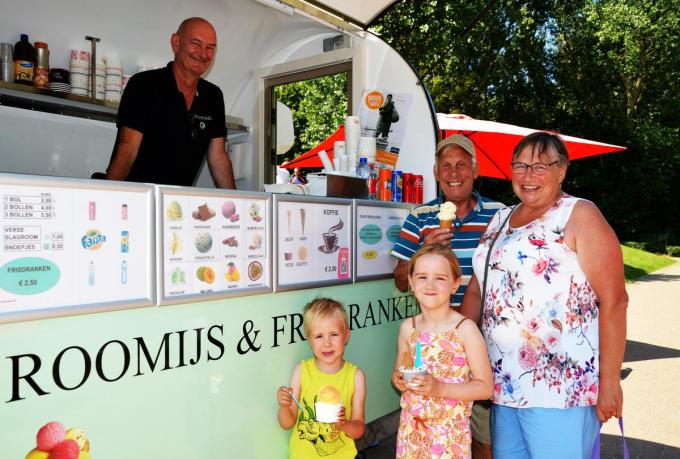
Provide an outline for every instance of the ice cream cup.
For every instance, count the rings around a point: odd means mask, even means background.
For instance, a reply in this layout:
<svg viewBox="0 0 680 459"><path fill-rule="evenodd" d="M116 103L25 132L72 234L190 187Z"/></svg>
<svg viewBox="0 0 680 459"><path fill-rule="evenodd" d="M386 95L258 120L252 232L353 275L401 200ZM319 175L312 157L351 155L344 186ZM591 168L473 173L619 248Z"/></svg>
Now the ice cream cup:
<svg viewBox="0 0 680 459"><path fill-rule="evenodd" d="M342 405L339 403L330 404L321 402L316 402L315 405L316 421L323 423L333 423L338 421L339 416L339 412Z"/></svg>
<svg viewBox="0 0 680 459"><path fill-rule="evenodd" d="M443 229L451 229L453 222L453 220L444 220L440 219L440 228Z"/></svg>
<svg viewBox="0 0 680 459"><path fill-rule="evenodd" d="M411 382L414 376L423 375L428 374L427 369L423 366L416 368L404 368L403 366L399 369L402 374L403 378L409 386L415 386Z"/></svg>

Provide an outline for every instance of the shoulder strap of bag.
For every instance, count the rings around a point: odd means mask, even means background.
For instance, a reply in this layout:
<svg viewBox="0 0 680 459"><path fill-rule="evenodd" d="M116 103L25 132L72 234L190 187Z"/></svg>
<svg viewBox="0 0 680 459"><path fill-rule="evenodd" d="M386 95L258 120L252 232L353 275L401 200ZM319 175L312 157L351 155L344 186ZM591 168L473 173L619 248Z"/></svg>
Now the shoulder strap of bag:
<svg viewBox="0 0 680 459"><path fill-rule="evenodd" d="M483 313L485 308L486 286L487 278L488 274L489 262L492 250L505 225L509 220L509 219L514 212L517 206L513 206L507 216L503 221L499 227L489 246L484 266L484 272L483 281L481 287L482 297L481 295L480 314L478 323L480 323L483 317Z"/></svg>

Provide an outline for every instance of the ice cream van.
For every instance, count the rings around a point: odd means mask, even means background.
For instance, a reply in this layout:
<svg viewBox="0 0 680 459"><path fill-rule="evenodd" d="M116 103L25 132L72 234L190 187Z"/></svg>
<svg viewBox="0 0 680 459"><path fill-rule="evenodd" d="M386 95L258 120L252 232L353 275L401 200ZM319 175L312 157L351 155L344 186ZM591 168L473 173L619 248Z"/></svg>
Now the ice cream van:
<svg viewBox="0 0 680 459"><path fill-rule="evenodd" d="M32 40L48 43L50 68L70 68L73 50L118 59L124 76L166 65L173 57L169 39L183 18L202 16L215 26L218 42L216 58L204 78L220 87L224 95L228 129L227 144L238 192L217 191L205 164L192 188L92 180L107 168L115 140L117 104L89 96L65 95L0 81L0 191L4 208L0 223L3 234L0 267L0 457L19 458L68 437L79 443L79 458L286 458L289 433L277 426L275 389L289 383L294 364L311 356L302 325L302 306L317 297L335 298L345 305L352 333L345 357L362 368L367 376L366 419L369 427L359 449L387 436L400 400L390 383L399 323L419 311L415 298L394 288L389 250L409 208L350 199L267 194L264 188L276 179L275 156L283 137L275 133L287 118L276 110L275 87L313 77L341 74L347 78L347 113L365 121L361 129L385 129L368 108L388 93L398 104L399 116L389 115L399 143L391 157L398 169L424 176L424 200L435 197L435 180L430 180L438 129L430 96L407 61L368 29L395 1L207 0L168 3L161 0L104 2L26 0L4 5L0 17L0 42L14 43L23 32Z"/></svg>

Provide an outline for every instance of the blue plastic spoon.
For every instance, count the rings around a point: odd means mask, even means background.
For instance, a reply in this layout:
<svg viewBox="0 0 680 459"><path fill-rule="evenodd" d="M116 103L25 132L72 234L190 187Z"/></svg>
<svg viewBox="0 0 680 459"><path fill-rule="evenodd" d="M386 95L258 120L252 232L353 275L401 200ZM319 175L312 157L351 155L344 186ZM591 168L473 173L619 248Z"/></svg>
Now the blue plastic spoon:
<svg viewBox="0 0 680 459"><path fill-rule="evenodd" d="M420 341L417 341L416 344L415 357L414 368L419 368L422 366L421 349L421 345Z"/></svg>

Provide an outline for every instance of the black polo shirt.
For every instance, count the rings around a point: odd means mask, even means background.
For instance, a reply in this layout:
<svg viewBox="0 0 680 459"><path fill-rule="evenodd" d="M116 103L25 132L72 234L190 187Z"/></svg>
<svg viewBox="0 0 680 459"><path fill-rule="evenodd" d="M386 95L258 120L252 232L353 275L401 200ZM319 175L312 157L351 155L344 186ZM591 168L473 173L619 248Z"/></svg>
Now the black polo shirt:
<svg viewBox="0 0 680 459"><path fill-rule="evenodd" d="M117 126L131 128L142 133L143 137L136 160L126 180L130 181L189 186L193 184L210 142L214 138L225 137L226 133L224 104L222 92L217 86L202 79L198 83L196 95L188 111L184 97L177 87L171 63L165 68L138 73L130 79L122 96L117 117Z"/></svg>

